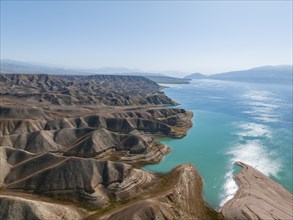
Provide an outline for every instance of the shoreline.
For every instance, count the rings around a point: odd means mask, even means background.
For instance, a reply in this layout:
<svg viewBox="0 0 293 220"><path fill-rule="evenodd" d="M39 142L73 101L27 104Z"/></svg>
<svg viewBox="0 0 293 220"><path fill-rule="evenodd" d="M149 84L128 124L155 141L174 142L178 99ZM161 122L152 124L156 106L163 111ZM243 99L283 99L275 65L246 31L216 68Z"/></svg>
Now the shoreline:
<svg viewBox="0 0 293 220"><path fill-rule="evenodd" d="M160 86L142 77L92 76L87 77L39 75L9 75L3 78L0 74L0 86L9 92L4 95L0 110L0 125L1 129L0 140L1 173L0 210L0 218L9 218L14 215L14 220L21 219L24 213L29 213L30 218L51 219L61 215L76 219L100 219L135 218L140 215L144 219L162 218L173 219L221 219L233 212L233 208L225 208L224 214L213 209L203 198L203 179L193 164L189 163L178 165L169 172L162 174L146 171L142 166L146 164L158 164L170 151L170 147L155 140L160 135L172 140L184 138L192 125L193 112L173 107L177 103L162 93L158 93ZM10 209L13 204L17 204L15 210ZM44 95L40 100L39 93ZM11 77L9 83L6 77ZM46 213L49 208L52 213ZM60 95L60 91L66 94Z"/></svg>
<svg viewBox="0 0 293 220"><path fill-rule="evenodd" d="M0 120L1 133L0 137L1 149L1 161L6 170L1 175L1 217L6 218L12 215L9 210L11 202L18 204L17 214L21 216L23 211L29 212L32 216L36 215L43 219L42 214L48 206L54 205L54 209L74 215L78 215L72 208L80 207L87 215L104 207L110 207L117 202L122 204L141 194L146 194L152 191L152 184L157 185L159 176L140 169L142 164L158 163L165 154L169 152L167 146L153 141L153 137L164 136L175 138L182 138L190 127L191 112L178 108L171 108L165 107L177 104L163 93L158 94L159 86L153 82L142 77L114 76L89 76L83 78L79 76L25 75L10 74L1 78L0 84L6 93L2 98ZM21 193L38 196L38 200L32 203L25 197L21 199ZM116 94L117 86L110 85L116 81L120 83L122 93ZM51 198L55 203L50 205L46 202L46 198ZM58 213L54 211L45 218L52 218ZM44 200L37 209L35 205L39 199ZM101 87L99 83L107 81L107 87ZM95 95L100 89L102 95L99 99ZM70 208L63 207L62 201L72 207ZM67 95L62 95L54 90L64 91ZM123 84L129 84L126 91ZM133 94L129 98L124 93ZM96 88L94 95L90 91ZM124 102L129 106L121 106ZM40 93L44 97L40 100ZM107 94L104 89L110 90ZM13 197L8 195L11 191ZM107 107L107 103L113 104ZM69 172L73 176L67 176ZM93 180L89 181L89 175ZM170 209L171 214L175 211ZM166 204L173 201L166 201ZM28 91L31 95L27 96Z"/></svg>
<svg viewBox="0 0 293 220"><path fill-rule="evenodd" d="M293 195L289 192L281 185L259 171L248 165L240 161L236 161L235 164L238 166L242 167L242 170L235 175L235 179L239 187L236 193L233 198L225 203L221 211L226 219L245 218L251 219L255 218L262 219L293 219Z"/></svg>

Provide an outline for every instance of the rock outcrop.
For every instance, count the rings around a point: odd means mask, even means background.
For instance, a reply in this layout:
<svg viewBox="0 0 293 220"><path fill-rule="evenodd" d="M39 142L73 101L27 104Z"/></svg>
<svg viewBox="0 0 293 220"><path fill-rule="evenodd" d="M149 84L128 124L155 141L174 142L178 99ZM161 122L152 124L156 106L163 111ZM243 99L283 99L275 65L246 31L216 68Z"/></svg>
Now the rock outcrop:
<svg viewBox="0 0 293 220"><path fill-rule="evenodd" d="M222 219L221 215L207 207L202 197L202 182L201 178L192 164L184 164L174 169L166 176L161 179L161 185L159 185L157 189L154 189L155 192L144 199L121 208L117 211L103 216L93 216L89 219L97 219L110 220L119 219L123 220L130 219L140 220L159 219L171 220L172 219L180 219L184 220L186 219L199 220L206 219L204 220L215 219Z"/></svg>
<svg viewBox="0 0 293 220"><path fill-rule="evenodd" d="M235 176L235 178L239 188L235 195L232 199L225 203L222 209L222 212L226 220L238 219L241 220L251 219L252 220L256 219L271 220L282 219L286 220L293 219L293 195L290 193L282 186L252 167L240 162L236 163L244 169Z"/></svg>
<svg viewBox="0 0 293 220"><path fill-rule="evenodd" d="M84 219L85 215L83 211L76 207L72 207L68 205L61 204L57 204L52 202L46 202L35 199L24 198L23 196L0 195L0 219L11 220L21 220L34 219L67 220L79 220Z"/></svg>
<svg viewBox="0 0 293 220"><path fill-rule="evenodd" d="M0 132L0 146L8 146L17 149L21 149L33 153L45 153L49 152L62 154L65 156L74 156L88 158L106 159L108 160L125 162L131 164L141 165L143 164L159 162L170 150L167 146L154 141L150 135L155 136L164 136L178 138L185 136L187 131L191 126L191 121L192 113L178 108L163 109L159 108L149 109L139 109L135 108L130 110L112 110L108 112L100 112L84 116L76 117L70 117L70 111L67 117L47 120L41 117L40 119L23 119L19 118L11 119L4 119L0 121L0 125L2 136Z"/></svg>
<svg viewBox="0 0 293 220"><path fill-rule="evenodd" d="M10 148L0 147L2 152L1 162L4 168L2 189L7 191L22 192L27 192L50 197L61 200L68 200L86 207L93 208L101 207L107 205L111 199L121 200L125 199L129 199L142 192L153 184L156 178L152 173L134 168L130 165L104 160L98 160L90 158L86 159L75 157L58 156L51 153L31 156L22 160L18 159L18 163L11 162L11 157L17 157L24 152L13 151L12 153Z"/></svg>
<svg viewBox="0 0 293 220"><path fill-rule="evenodd" d="M0 129L2 136L5 135L24 134L42 130L58 130L66 128L93 128L95 129L104 128L111 131L128 133L134 130L139 130L146 133L159 134L176 138L180 138L184 136L186 132L192 125L191 121L192 113L179 108L170 108L166 109L156 108L150 110L135 108L133 110L123 109L110 110L107 112L99 112L77 117L70 117L71 113L67 112L67 117L63 117L50 120L47 120L43 118L33 119L23 119L21 114L16 118L12 119L8 119L4 116L0 123ZM178 133L177 130L182 130L182 133ZM83 114L82 108L79 114ZM71 114L75 114L75 112Z"/></svg>

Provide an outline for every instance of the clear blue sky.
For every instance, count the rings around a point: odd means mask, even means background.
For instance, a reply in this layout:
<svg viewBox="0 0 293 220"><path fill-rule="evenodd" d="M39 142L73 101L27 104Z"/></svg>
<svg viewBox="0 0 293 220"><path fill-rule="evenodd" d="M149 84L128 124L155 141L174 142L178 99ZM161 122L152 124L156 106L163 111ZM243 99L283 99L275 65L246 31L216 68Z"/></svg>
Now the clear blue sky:
<svg viewBox="0 0 293 220"><path fill-rule="evenodd" d="M175 70L185 72L193 72L212 73L265 65L292 64L292 1L196 1L192 2L166 1L153 2L115 1L105 2L99 1L1 1L1 59L10 59L85 68L97 68L105 66L135 68L147 71L154 71Z"/></svg>

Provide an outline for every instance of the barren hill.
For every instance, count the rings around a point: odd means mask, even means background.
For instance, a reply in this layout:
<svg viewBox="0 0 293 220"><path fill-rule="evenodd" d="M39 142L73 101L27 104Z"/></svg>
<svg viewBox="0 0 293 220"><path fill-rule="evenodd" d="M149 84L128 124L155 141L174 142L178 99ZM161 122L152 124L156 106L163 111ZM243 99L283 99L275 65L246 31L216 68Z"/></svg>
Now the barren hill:
<svg viewBox="0 0 293 220"><path fill-rule="evenodd" d="M154 82L142 76L132 76L100 75L80 76L36 74L1 74L0 77L1 98L9 99L16 98L24 101L48 103L58 105L63 105L100 104L118 106L142 104L158 104L175 105L176 103L161 92L160 91L160 86Z"/></svg>
<svg viewBox="0 0 293 220"><path fill-rule="evenodd" d="M241 185L235 197L223 207L223 215L207 207L202 197L202 179L192 164L181 165L168 174L158 174L149 172L141 168L145 164L158 163L171 149L167 146L154 140L154 137L183 138L191 125L192 112L173 107L176 103L164 94L156 83L143 77L131 76L68 76L0 74L0 219L18 220L35 219L129 219L139 220L160 219L208 219L237 219L267 217L271 214L272 219L280 217L291 217L292 213L288 211L292 197L282 187L252 168L243 165L245 169L237 178ZM261 201L262 210L256 209L256 204L262 195L266 195ZM277 195L277 202L272 201L273 195ZM248 211L246 207L253 209Z"/></svg>
<svg viewBox="0 0 293 220"><path fill-rule="evenodd" d="M191 121L192 113L179 108L163 108L163 106L177 104L160 91L160 86L151 80L137 76L68 76L0 74L1 97L0 114L0 142L1 164L0 219L23 219L27 218L44 219L82 219L89 218L96 219L109 214L112 220L116 214L115 210L122 208L134 213L137 201L153 201L152 206L141 211L153 210L157 214L165 206L170 220L175 213L178 219L196 216L191 205L193 201L197 201L200 216L210 219L219 215L205 206L201 196L201 181L199 176L194 179L195 172L191 166L184 166L175 170L175 174L164 176L148 172L140 168L143 164L158 163L170 150L167 146L155 141L153 137L165 137L180 138L186 135L187 130L192 126ZM179 205L181 190L187 203ZM154 215L144 214L143 219L151 219ZM163 200L153 197L159 192ZM192 191L196 198L191 198L188 193ZM191 175L194 180L190 183L187 177Z"/></svg>

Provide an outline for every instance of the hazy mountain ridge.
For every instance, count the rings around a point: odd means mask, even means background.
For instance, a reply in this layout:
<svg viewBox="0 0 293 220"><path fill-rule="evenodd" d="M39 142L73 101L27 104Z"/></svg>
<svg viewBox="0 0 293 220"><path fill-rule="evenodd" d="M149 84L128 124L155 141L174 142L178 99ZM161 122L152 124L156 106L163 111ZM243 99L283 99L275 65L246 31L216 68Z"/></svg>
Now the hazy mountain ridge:
<svg viewBox="0 0 293 220"><path fill-rule="evenodd" d="M143 76L152 80L158 83L170 83L187 84L189 80L182 78L173 77L167 76L162 73L156 72L147 72L137 69L131 69L123 67L107 67L87 69L58 67L53 66L44 64L36 64L5 59L1 59L1 73L12 74L10 73L17 74L40 74L63 75L105 75L103 74L110 75L124 75L139 76Z"/></svg>
<svg viewBox="0 0 293 220"><path fill-rule="evenodd" d="M198 73L193 74L186 76L185 77L185 78L194 79L217 79L221 80L242 81L249 82L272 83L284 83L288 84L292 83L292 65L280 65L276 66L266 66L258 67L246 70L234 71L227 72L214 74L210 75L209 76Z"/></svg>
<svg viewBox="0 0 293 220"><path fill-rule="evenodd" d="M209 77L205 75L200 73L195 73L188 75L183 78L192 79L200 79L207 78Z"/></svg>
<svg viewBox="0 0 293 220"><path fill-rule="evenodd" d="M92 68L88 69L74 68L58 67L54 65L42 64L37 64L31 63L12 60L6 59L2 59L1 62L1 72L4 73L17 73L22 74L27 73L50 74L71 74L69 75L76 74L88 75L95 74L115 74L120 73L118 74L143 75L162 75L164 74L156 73L146 73L138 69L131 69L123 67L112 67Z"/></svg>

